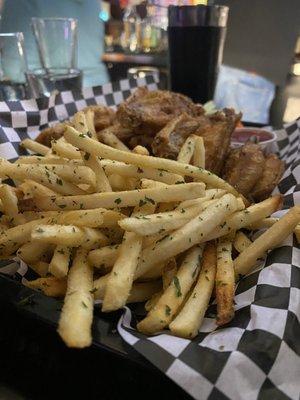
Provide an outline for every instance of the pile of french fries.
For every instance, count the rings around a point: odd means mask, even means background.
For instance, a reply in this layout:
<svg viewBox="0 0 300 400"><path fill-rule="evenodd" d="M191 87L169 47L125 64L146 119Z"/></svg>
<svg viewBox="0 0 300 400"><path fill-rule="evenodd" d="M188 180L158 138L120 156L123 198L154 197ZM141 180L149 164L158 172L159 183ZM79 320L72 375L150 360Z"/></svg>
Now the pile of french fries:
<svg viewBox="0 0 300 400"><path fill-rule="evenodd" d="M29 265L40 277L25 284L29 287L40 290L48 296L64 297L58 332L67 346L81 348L88 346L92 343L91 329L93 317L94 300L102 300L102 312L111 312L134 302L145 302L146 317L137 324L137 329L146 334L154 334L165 329L184 338L196 337L210 301L217 299L217 325L222 326L234 318L234 293L237 280L254 269L268 250L278 246L293 230L300 239L300 207L291 208L280 220L268 217L281 208L282 198L278 195L256 204L251 205L228 183L205 169L205 149L201 138L194 136L188 138L182 148L176 161L149 156L147 149L140 146L131 151L113 134L95 133L93 111L76 113L71 124L66 124L63 138L52 142L51 149L27 138L21 145L37 154L21 157L13 163L0 159L0 176L4 182L8 178L14 180L16 187L2 183L0 189L0 208L3 214L0 223L0 256L6 259L17 257ZM268 229L252 243L245 232L260 228Z"/></svg>

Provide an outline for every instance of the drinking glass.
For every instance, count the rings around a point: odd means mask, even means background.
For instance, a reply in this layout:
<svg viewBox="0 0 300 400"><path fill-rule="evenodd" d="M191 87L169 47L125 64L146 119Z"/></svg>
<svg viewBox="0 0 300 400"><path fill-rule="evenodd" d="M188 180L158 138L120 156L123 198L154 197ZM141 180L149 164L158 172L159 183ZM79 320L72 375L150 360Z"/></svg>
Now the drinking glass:
<svg viewBox="0 0 300 400"><path fill-rule="evenodd" d="M170 68L170 81L172 90L188 96L195 102L200 103L204 103L213 99L214 92L219 68L222 60L223 50L225 39L228 11L228 7L222 6L206 6L202 5L188 6L169 6L168 11L168 36Z"/></svg>
<svg viewBox="0 0 300 400"><path fill-rule="evenodd" d="M41 94L48 96L55 90L61 91L68 90L81 90L82 86L82 73L77 67L77 20L72 18L32 18L32 26L38 49L42 68L28 72L27 77L30 88L33 96L36 97Z"/></svg>
<svg viewBox="0 0 300 400"><path fill-rule="evenodd" d="M24 46L24 38L22 32L17 32L13 33L1 33L0 36L0 101L20 100L26 98L26 83L25 74L27 66L26 56Z"/></svg>

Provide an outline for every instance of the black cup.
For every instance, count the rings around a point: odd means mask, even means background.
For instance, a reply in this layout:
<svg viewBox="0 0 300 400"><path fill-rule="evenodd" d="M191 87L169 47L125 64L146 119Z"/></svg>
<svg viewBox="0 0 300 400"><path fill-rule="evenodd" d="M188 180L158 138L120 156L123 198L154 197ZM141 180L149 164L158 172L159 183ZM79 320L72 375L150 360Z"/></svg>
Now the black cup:
<svg viewBox="0 0 300 400"><path fill-rule="evenodd" d="M169 6L168 11L168 31L169 53L170 83L172 90L188 96L196 103L203 103L213 99L219 67L221 63L225 39L228 11L228 7L222 6L209 6L198 5L194 6Z"/></svg>

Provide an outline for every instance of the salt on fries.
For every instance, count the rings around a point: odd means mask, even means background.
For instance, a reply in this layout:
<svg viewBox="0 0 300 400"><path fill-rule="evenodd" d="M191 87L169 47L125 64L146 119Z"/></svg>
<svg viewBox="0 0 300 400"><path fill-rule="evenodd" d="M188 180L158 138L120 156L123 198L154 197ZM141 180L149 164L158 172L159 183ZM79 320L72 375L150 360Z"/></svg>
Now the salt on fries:
<svg viewBox="0 0 300 400"><path fill-rule="evenodd" d="M131 152L115 135L115 128L96 133L93 110L76 113L71 124L65 124L64 137L52 141L51 149L27 138L22 144L26 149L42 155L21 157L14 163L0 159L0 177L4 180L9 177L18 183L16 189L4 183L0 185L0 203L3 214L0 223L0 254L1 258L18 256L40 275L38 279L25 283L28 287L41 290L48 296L65 297L58 330L60 335L68 346L81 348L92 344L91 330L94 300L102 300L102 310L106 312L118 309L131 302L146 302L147 315L136 325L140 331L150 335L168 327L175 335L187 338L196 337L213 292L217 303L217 325L227 324L234 316L234 298L235 280L252 270L260 258L270 249L278 245L294 230L300 239L300 207L294 207L280 219L267 218L282 206L281 196L277 195L259 203L251 205L228 183L205 169L205 150L202 137L188 136L176 161L149 156L148 150L139 145ZM269 228L253 242L245 235L245 229ZM234 260L232 252L233 246L239 254Z"/></svg>

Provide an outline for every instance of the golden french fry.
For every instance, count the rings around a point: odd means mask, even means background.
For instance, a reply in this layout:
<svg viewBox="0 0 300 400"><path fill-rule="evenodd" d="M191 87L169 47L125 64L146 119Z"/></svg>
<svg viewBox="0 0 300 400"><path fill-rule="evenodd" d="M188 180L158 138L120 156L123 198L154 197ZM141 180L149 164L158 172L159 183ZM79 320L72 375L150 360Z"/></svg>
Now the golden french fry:
<svg viewBox="0 0 300 400"><path fill-rule="evenodd" d="M108 175L112 175L115 174L124 177L132 177L140 179L145 178L168 184L173 184L184 183L184 180L181 175L170 173L165 170L145 167L141 168L138 166L126 164L122 162L118 162L113 160L102 159L100 162L103 168Z"/></svg>
<svg viewBox="0 0 300 400"><path fill-rule="evenodd" d="M32 289L35 289L40 290L46 295L52 297L62 297L66 294L67 283L66 279L59 279L55 277L49 276L50 277L39 278L32 281L24 281L24 285Z"/></svg>
<svg viewBox="0 0 300 400"><path fill-rule="evenodd" d="M53 275L58 278L63 278L67 276L71 254L72 248L65 246L63 246L59 245L55 248L53 256L49 265L49 272Z"/></svg>
<svg viewBox="0 0 300 400"><path fill-rule="evenodd" d="M24 224L16 226L12 228L7 229L4 233L0 234L0 255L9 255L13 253L23 244L31 240L31 232L34 228L42 223L49 223L50 219L46 220L41 218L40 220L36 220L28 222Z"/></svg>
<svg viewBox="0 0 300 400"><path fill-rule="evenodd" d="M24 182L19 185L19 188L23 191L24 195L24 199L29 198L31 198L37 196L53 196L58 195L58 193L39 183L29 179L25 179Z"/></svg>
<svg viewBox="0 0 300 400"><path fill-rule="evenodd" d="M120 252L120 245L114 245L112 246L108 246L102 247L98 249L92 250L88 255L88 260L91 265L96 268L111 269L118 257Z"/></svg>
<svg viewBox="0 0 300 400"><path fill-rule="evenodd" d="M53 154L56 154L62 157L72 160L81 160L81 155L79 149L78 149L65 141L64 138L61 138L57 140L52 140L51 145L52 150Z"/></svg>
<svg viewBox="0 0 300 400"><path fill-rule="evenodd" d="M187 208L181 208L179 207L173 211L166 212L153 214L145 216L132 216L119 221L119 225L126 231L134 232L142 236L151 235L158 233L166 232L177 229L189 222L193 218L200 214L200 212L209 206L211 202L215 202L218 200L210 200L206 202L199 201L195 206L191 206Z"/></svg>
<svg viewBox="0 0 300 400"><path fill-rule="evenodd" d="M184 176L190 176L195 179L200 180L205 183L212 185L216 188L224 189L236 196L239 196L238 192L229 184L212 173L203 169L186 164L180 163L179 162L167 159L141 155L118 150L96 141L87 137L83 137L73 128L68 126L64 134L67 141L74 145L82 150L101 157L133 164L138 166L141 168L145 167L165 169L169 172L175 173Z"/></svg>
<svg viewBox="0 0 300 400"><path fill-rule="evenodd" d="M217 266L216 281L215 285L216 289L217 309L217 325L221 326L229 322L234 316L234 305L233 298L234 300L235 282L235 274L233 265L232 254L231 256L232 248L232 243L226 238L222 238L218 240L217 251Z"/></svg>
<svg viewBox="0 0 300 400"><path fill-rule="evenodd" d="M93 297L92 293L93 289L93 271L87 261L87 249L78 249L74 260L69 272L67 282L67 290L59 322L58 331L59 334L68 347L83 348L91 345L92 339L91 332L91 328L93 316Z"/></svg>
<svg viewBox="0 0 300 400"><path fill-rule="evenodd" d="M152 295L161 289L161 281L157 281L134 283L132 287L130 294L127 300L127 303L143 302L151 298ZM109 275L106 275L94 281L94 287L93 291L95 300L102 300L105 294L106 286Z"/></svg>
<svg viewBox="0 0 300 400"><path fill-rule="evenodd" d="M18 207L18 199L16 194L14 190L11 186L5 184L1 184L0 187L0 196L2 203L2 205L3 213L11 217L13 217L17 216L19 212Z"/></svg>
<svg viewBox="0 0 300 400"><path fill-rule="evenodd" d="M45 277L48 273L49 268L49 264L43 261L37 261L39 262L30 265L30 268L34 271L39 275L42 277Z"/></svg>
<svg viewBox="0 0 300 400"><path fill-rule="evenodd" d="M192 135L188 137L182 146L177 157L177 161L183 163L189 164L192 158L194 153L195 143L195 137L196 136Z"/></svg>
<svg viewBox="0 0 300 400"><path fill-rule="evenodd" d="M100 132L100 140L106 144L107 145L120 150L123 151L130 152L130 149L113 133L110 127L108 127Z"/></svg>
<svg viewBox="0 0 300 400"><path fill-rule="evenodd" d="M233 244L234 248L240 253L242 253L246 248L250 246L252 242L242 231L238 231L234 239Z"/></svg>
<svg viewBox="0 0 300 400"><path fill-rule="evenodd" d="M33 152L38 154L45 155L49 152L50 148L42 144L28 138L26 139L25 139L19 144L23 147Z"/></svg>
<svg viewBox="0 0 300 400"><path fill-rule="evenodd" d="M149 154L149 152L147 148L143 146L139 145L137 145L132 151L132 152L137 154L146 155L148 156Z"/></svg>
<svg viewBox="0 0 300 400"><path fill-rule="evenodd" d="M89 167L94 173L96 179L94 187L96 192L112 192L112 189L108 179L100 162L99 158L95 156L88 153L84 153L83 158L85 165Z"/></svg>
<svg viewBox="0 0 300 400"><path fill-rule="evenodd" d="M108 242L107 237L101 232L93 228L80 228L76 226L72 225L50 225L40 224L33 229L31 235L32 240L38 241L43 243L47 243L72 247L76 247L80 246L89 247L96 244L99 246L105 246Z"/></svg>
<svg viewBox="0 0 300 400"><path fill-rule="evenodd" d="M283 217L260 236L234 260L234 265L236 277L249 273L254 266L259 258L263 256L265 252L274 248L279 245L288 235L292 233L294 229L300 221L300 206L293 206Z"/></svg>
<svg viewBox="0 0 300 400"><path fill-rule="evenodd" d="M181 337L188 338L194 338L198 333L199 328L202 323L205 313L211 297L215 282L216 266L216 246L212 243L208 243L205 247L202 258L201 269L197 282L188 299L182 309L173 321L169 325L171 332Z"/></svg>
<svg viewBox="0 0 300 400"><path fill-rule="evenodd" d="M94 111L90 109L88 109L85 114L86 122L87 127L89 132L91 133L92 137L94 140L98 140L98 139L95 128L94 119Z"/></svg>
<svg viewBox="0 0 300 400"><path fill-rule="evenodd" d="M163 286L163 290L166 290L167 288L171 283L173 279L177 272L177 265L176 260L175 258L171 258L166 264L163 269L162 272L162 278Z"/></svg>
<svg viewBox="0 0 300 400"><path fill-rule="evenodd" d="M237 199L231 194L226 194L221 199L217 199L215 203L208 207L207 209L191 220L185 225L168 235L153 246L152 245L143 250L138 268L137 273L141 275L145 274L157 262L158 258L161 262L182 252L190 248L200 242L206 241L209 235L217 226L221 224L237 209L238 205Z"/></svg>
<svg viewBox="0 0 300 400"><path fill-rule="evenodd" d="M225 222L220 225L208 236L207 240L211 240L226 235L232 231L235 231L248 226L261 219L266 217L270 215L282 207L282 195L276 195L265 200L259 203L253 205L241 211L239 211L230 216Z"/></svg>
<svg viewBox="0 0 300 400"><path fill-rule="evenodd" d="M40 210L57 210L62 209L66 210L87 209L91 209L101 207L107 208L135 206L146 202L153 203L176 201L180 201L200 197L204 195L204 187L202 183L186 183L188 184L176 185L168 185L163 188L158 188L127 191L98 193L80 196L41 197L32 200L39 211Z"/></svg>
<svg viewBox="0 0 300 400"><path fill-rule="evenodd" d="M194 150L192 164L197 167L204 168L205 168L205 150L203 138L200 136L195 136Z"/></svg>
<svg viewBox="0 0 300 400"><path fill-rule="evenodd" d="M102 309L104 312L116 310L125 305L128 298L133 281L135 272L142 247L143 240L141 236L131 232L125 232L122 243L119 250L119 254L110 274L107 283L106 290L103 302ZM143 216L154 211L155 209L155 205L147 203L139 207L135 207L133 215L138 216Z"/></svg>
<svg viewBox="0 0 300 400"><path fill-rule="evenodd" d="M58 193L63 194L82 194L85 192L83 190L71 183L66 181L58 176L56 173L47 169L43 166L41 166L34 164L13 164L3 159L0 159L1 175L3 176L7 176L12 179L15 179L23 181L29 177L33 180L37 182L42 184Z"/></svg>
<svg viewBox="0 0 300 400"><path fill-rule="evenodd" d="M46 243L41 243L33 241L29 241L31 242L26 243L19 248L17 252L17 256L27 264L29 265L34 264L41 260L43 257L48 251L51 246L52 245L50 245Z"/></svg>
<svg viewBox="0 0 300 400"><path fill-rule="evenodd" d="M138 323L137 328L140 332L147 334L152 334L165 328L171 322L185 298L192 285L197 278L203 248L200 246L196 246L189 250L172 282L164 292L154 307L152 308L144 319Z"/></svg>
<svg viewBox="0 0 300 400"><path fill-rule="evenodd" d="M78 160L72 160L65 158L64 158L57 156L39 156L33 155L31 156L22 156L17 159L16 163L19 164L37 164L42 165L46 164L51 165L67 165L78 166L82 166L84 165L82 160L76 159Z"/></svg>

